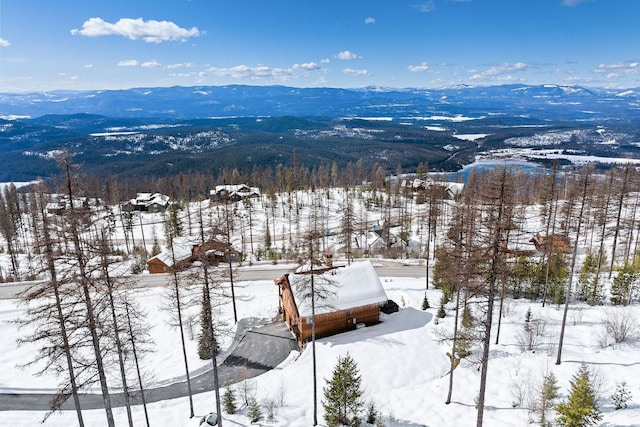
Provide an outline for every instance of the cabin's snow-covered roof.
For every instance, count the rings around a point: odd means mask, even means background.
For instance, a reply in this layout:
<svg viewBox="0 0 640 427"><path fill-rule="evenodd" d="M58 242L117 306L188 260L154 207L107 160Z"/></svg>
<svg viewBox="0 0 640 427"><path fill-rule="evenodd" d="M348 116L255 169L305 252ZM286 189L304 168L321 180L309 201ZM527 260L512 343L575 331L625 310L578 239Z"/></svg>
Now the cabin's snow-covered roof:
<svg viewBox="0 0 640 427"><path fill-rule="evenodd" d="M388 299L377 274L370 260L351 264L346 267L334 269L315 276L314 286L321 287L329 287L331 296L321 301L316 296L316 314L320 314L373 304L385 303ZM306 317L311 315L311 298L304 299L303 294L310 293L307 289L310 285L308 274L289 274L289 282L295 297L298 310L300 316Z"/></svg>
<svg viewBox="0 0 640 427"><path fill-rule="evenodd" d="M187 237L179 237L174 240L173 249L173 255L170 248L151 258L148 260L157 259L169 267L174 265L174 257L176 263L182 261L191 257L194 244L194 240Z"/></svg>

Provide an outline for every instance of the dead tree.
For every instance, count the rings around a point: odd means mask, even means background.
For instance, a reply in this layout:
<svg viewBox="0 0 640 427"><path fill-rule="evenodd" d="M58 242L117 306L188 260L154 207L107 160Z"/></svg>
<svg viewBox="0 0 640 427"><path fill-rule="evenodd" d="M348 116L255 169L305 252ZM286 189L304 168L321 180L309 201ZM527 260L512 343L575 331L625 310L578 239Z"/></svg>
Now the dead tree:
<svg viewBox="0 0 640 427"><path fill-rule="evenodd" d="M584 168L579 178L575 184L577 188L573 191L581 191L581 202L577 218L576 232L576 236L573 247L571 264L569 272L569 278L567 282L567 287L565 293L565 301L557 354L556 365L561 364L562 353L567 314L571 295L573 278L577 255L577 250L583 218L591 183L590 178L592 171L590 168ZM570 198L576 197L571 193Z"/></svg>
<svg viewBox="0 0 640 427"><path fill-rule="evenodd" d="M66 192L69 202L69 209L64 213L69 237L73 241L74 254L78 271L77 277L86 310L87 325L91 338L97 372L99 378L108 427L116 427L113 415L111 402L103 359L103 350L100 341L98 320L94 308L91 292L91 282L87 268L87 255L81 242L81 208L75 205L76 195L74 188L74 179L71 173L75 166L71 162L67 153L57 158L60 167L65 177Z"/></svg>

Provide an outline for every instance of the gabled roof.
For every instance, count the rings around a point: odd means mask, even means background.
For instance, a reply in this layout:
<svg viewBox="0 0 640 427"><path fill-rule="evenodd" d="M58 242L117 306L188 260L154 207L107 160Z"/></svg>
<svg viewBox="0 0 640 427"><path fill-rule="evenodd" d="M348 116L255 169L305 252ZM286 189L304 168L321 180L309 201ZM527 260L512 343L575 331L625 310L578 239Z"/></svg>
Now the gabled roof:
<svg viewBox="0 0 640 427"><path fill-rule="evenodd" d="M316 300L316 314L320 314L368 305L385 303L388 299L376 272L370 261L365 261L352 264L346 267L334 269L315 276L316 286L331 286L332 295L321 301ZM303 294L308 293L309 279L309 274L293 274L288 276L300 317L306 317L311 315L311 300L302 298ZM329 281L333 285L326 285Z"/></svg>
<svg viewBox="0 0 640 427"><path fill-rule="evenodd" d="M222 193L227 193L229 197L236 195L240 197L245 197L254 195L259 196L260 192L259 188L255 187L251 187L245 184L238 184L236 185L216 185L215 190L211 190L209 194L214 195Z"/></svg>
<svg viewBox="0 0 640 427"><path fill-rule="evenodd" d="M153 257L146 262L149 262L156 259L164 264L169 267L174 266L174 257L176 263L182 261L191 257L192 253L192 249L194 244L192 239L186 238L175 238L173 246L173 255L171 249L168 249Z"/></svg>

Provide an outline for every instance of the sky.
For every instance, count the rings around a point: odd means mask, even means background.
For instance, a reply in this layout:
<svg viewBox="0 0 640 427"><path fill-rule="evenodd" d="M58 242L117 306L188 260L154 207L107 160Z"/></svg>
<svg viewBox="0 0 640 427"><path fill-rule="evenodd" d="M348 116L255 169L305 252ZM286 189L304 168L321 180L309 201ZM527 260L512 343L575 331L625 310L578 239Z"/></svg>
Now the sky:
<svg viewBox="0 0 640 427"><path fill-rule="evenodd" d="M224 85L235 84L357 88L369 86L404 88L437 88L458 85L480 86L513 83L579 85L593 87L629 88L640 86L640 1L634 0L309 0L108 0L0 0L0 92L23 92L65 89L123 89L135 87Z"/></svg>

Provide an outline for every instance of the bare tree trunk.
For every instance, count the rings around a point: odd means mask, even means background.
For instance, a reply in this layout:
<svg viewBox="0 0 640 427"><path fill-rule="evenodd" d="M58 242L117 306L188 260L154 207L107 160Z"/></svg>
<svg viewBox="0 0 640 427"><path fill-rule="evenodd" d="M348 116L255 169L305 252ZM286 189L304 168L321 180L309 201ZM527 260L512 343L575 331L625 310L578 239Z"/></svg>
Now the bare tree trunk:
<svg viewBox="0 0 640 427"><path fill-rule="evenodd" d="M561 329L559 338L556 365L560 365L562 360L562 353L566 321L571 294L573 278L577 255L578 242L580 235L580 231L586 202L589 183L589 173L585 172L583 177L584 181L583 187L581 207L579 212L576 236L572 253L572 258L568 281L565 296L565 301Z"/></svg>
<svg viewBox="0 0 640 427"><path fill-rule="evenodd" d="M49 223L46 211L44 205L43 196L41 192L38 197L40 201L40 212L42 223L42 232L45 248L45 255L47 263L47 270L50 276L50 281L54 294L57 313L57 320L59 324L61 337L66 360L71 390L79 426L84 427L84 423L83 419L74 370L73 362L65 320L59 290L59 285L57 277L57 271L55 265L53 251L53 244L49 229ZM33 216L37 215L34 211Z"/></svg>
<svg viewBox="0 0 640 427"><path fill-rule="evenodd" d="M107 237L102 229L99 242L102 274L102 279L106 285L108 295L113 331L118 359L126 410L129 427L133 427L133 420L131 410L131 404L127 382L125 362L124 361L124 351L120 336L120 329L113 295L114 289L113 287L114 283L109 273L109 264L107 256L109 248Z"/></svg>
<svg viewBox="0 0 640 427"><path fill-rule="evenodd" d="M497 210L494 224L490 226L495 227L492 231L491 252L491 266L489 272L487 283L488 287L487 298L487 310L485 324L485 330L483 336L483 350L481 362L480 387L478 398L478 405L476 427L482 427L484 410L489 357L494 304L496 288L501 260L501 243L504 230L503 222L505 214L506 204L506 180L507 176L506 169L502 169L500 173L500 186L497 204L489 208Z"/></svg>
<svg viewBox="0 0 640 427"><path fill-rule="evenodd" d="M98 334L97 318L95 314L89 287L89 276L86 270L86 262L79 235L80 231L76 209L74 206L74 193L72 189L71 164L67 156L65 155L59 158L60 165L66 176L67 195L70 202L69 226L80 276L79 277L81 287L87 312L88 327L90 332L97 369L100 382L103 400L107 421L108 427L115 427L115 423L113 415L111 402L102 355L102 350Z"/></svg>
<svg viewBox="0 0 640 427"><path fill-rule="evenodd" d="M457 343L458 330L459 308L461 288L460 286L457 286L456 297L456 302L454 324L454 330L452 346L450 356L450 362L449 381L448 392L445 404L450 404L452 396L454 375L454 370L456 367L456 353L455 351Z"/></svg>
<svg viewBox="0 0 640 427"><path fill-rule="evenodd" d="M186 349L186 345L182 315L182 310L179 285L180 282L177 271L175 267L176 260L172 239L170 239L171 252L174 265L172 269L174 286L174 295L178 319L178 323L181 339L182 351L185 368L185 373L187 385L190 410L190 417L193 418L194 414L193 395L192 391L190 374Z"/></svg>
<svg viewBox="0 0 640 427"><path fill-rule="evenodd" d="M145 392L143 385L141 371L139 363L138 354L130 315L129 304L125 302L127 325L129 333L136 370L138 380L141 399L145 416L145 419L147 427L150 427L149 417L146 403Z"/></svg>
<svg viewBox="0 0 640 427"><path fill-rule="evenodd" d="M229 215L229 211L228 200L225 198L224 210L225 214L225 236L228 247L227 251L228 251L227 257L229 278L231 287L232 302L234 318L234 323L238 322L235 293L233 273L233 264L231 258L231 219Z"/></svg>
<svg viewBox="0 0 640 427"><path fill-rule="evenodd" d="M222 427L222 417L221 402L219 388L219 382L217 360L217 343L215 337L215 331L213 321L213 316L211 308L211 292L209 279L208 264L205 253L201 260L203 271L203 279L205 302L205 308L207 311L207 315L209 322L208 326L210 339L210 350L212 367L213 373L214 387L216 402L217 423L218 427ZM202 214L201 204L199 207L198 214L200 234L200 239L203 244L205 242L204 223ZM234 301L234 314L235 312L235 299ZM228 263L231 263L230 258Z"/></svg>
<svg viewBox="0 0 640 427"><path fill-rule="evenodd" d="M616 255L617 242L620 229L621 216L624 200L626 194L629 181L629 177L631 172L631 166L627 165L625 168L624 176L620 193L618 201L618 209L616 219L616 225L614 229L614 238L612 246L611 261L608 279L611 279L612 274Z"/></svg>

